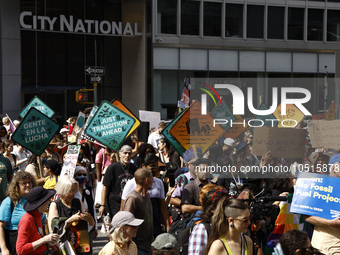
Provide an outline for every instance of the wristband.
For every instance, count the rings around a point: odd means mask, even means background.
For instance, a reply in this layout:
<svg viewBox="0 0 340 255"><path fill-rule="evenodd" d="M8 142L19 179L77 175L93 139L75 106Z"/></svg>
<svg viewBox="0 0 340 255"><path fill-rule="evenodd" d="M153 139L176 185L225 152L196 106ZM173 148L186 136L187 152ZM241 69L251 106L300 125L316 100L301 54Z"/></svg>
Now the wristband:
<svg viewBox="0 0 340 255"><path fill-rule="evenodd" d="M105 205L100 204L100 208L101 206L106 207Z"/></svg>

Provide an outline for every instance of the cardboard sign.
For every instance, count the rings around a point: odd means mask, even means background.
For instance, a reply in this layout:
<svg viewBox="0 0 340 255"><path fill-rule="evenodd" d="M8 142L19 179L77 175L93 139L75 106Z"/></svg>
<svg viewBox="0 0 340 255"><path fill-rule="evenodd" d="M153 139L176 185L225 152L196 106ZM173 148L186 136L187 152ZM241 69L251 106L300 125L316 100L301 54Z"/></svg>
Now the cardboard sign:
<svg viewBox="0 0 340 255"><path fill-rule="evenodd" d="M314 148L320 148L324 145L321 132L319 121L315 120L310 120L308 121L307 122L307 126L311 143L313 149Z"/></svg>
<svg viewBox="0 0 340 255"><path fill-rule="evenodd" d="M213 119L210 114L202 115L201 112L201 103L198 101L194 101L191 105L180 117L172 127L169 131L170 135L187 151L193 144L197 147L202 149L203 155L211 145L215 143L225 132L223 128L219 125L213 126Z"/></svg>
<svg viewBox="0 0 340 255"><path fill-rule="evenodd" d="M236 117L234 116L229 108L223 99L221 99L222 103L222 106L221 104L217 104L215 108L212 110L211 115L214 119L221 119L229 121L225 124L221 124L221 128L222 126L226 132L231 128L231 120L234 121L236 120Z"/></svg>
<svg viewBox="0 0 340 255"><path fill-rule="evenodd" d="M319 148L321 147L333 149L339 149L340 147L340 120L334 120L330 121L324 120L314 120L307 122L308 124L308 129L312 146L314 148Z"/></svg>
<svg viewBox="0 0 340 255"><path fill-rule="evenodd" d="M141 121L123 104L119 99L114 99L112 102L113 105L120 109L124 112L131 116L131 117L135 119L135 122L129 133L127 134L126 138L130 135L141 125Z"/></svg>
<svg viewBox="0 0 340 255"><path fill-rule="evenodd" d="M135 123L135 119L130 116L115 106L111 104L107 101L103 101L99 107L94 115L85 131L86 134L115 151L117 151L127 135Z"/></svg>
<svg viewBox="0 0 340 255"><path fill-rule="evenodd" d="M257 127L255 129L253 143L253 154L262 156L270 150L273 157L298 158L304 158L305 148L306 130L302 129L283 129L271 127Z"/></svg>
<svg viewBox="0 0 340 255"><path fill-rule="evenodd" d="M43 152L54 136L59 130L60 126L44 114L32 106L20 123L20 124L15 131L12 136L12 140L18 143L33 153L39 156Z"/></svg>
<svg viewBox="0 0 340 255"><path fill-rule="evenodd" d="M23 118L25 118L24 117L31 107L33 107L40 111L41 112L49 117L49 118L53 116L55 112L46 104L39 98L36 95L23 109L20 113L20 117Z"/></svg>
<svg viewBox="0 0 340 255"><path fill-rule="evenodd" d="M163 129L161 133L170 143L177 151L181 156L185 151L185 150L169 133L169 131L172 127L177 121L185 111L183 111L174 118L176 119L174 119Z"/></svg>
<svg viewBox="0 0 340 255"><path fill-rule="evenodd" d="M139 110L139 117L140 121L147 122L151 123L150 124L150 130L152 130L156 131L158 129L158 125L160 121L161 123L161 117L160 112L156 112L150 111Z"/></svg>
<svg viewBox="0 0 340 255"><path fill-rule="evenodd" d="M340 178L333 177L319 174L303 172L299 174L295 187L294 192L293 199L290 212L298 213L330 219L340 217L340 210L339 206L340 200Z"/></svg>
<svg viewBox="0 0 340 255"><path fill-rule="evenodd" d="M256 115L255 119L263 121L263 126L269 127L273 127L271 126L277 127L278 123L277 121L267 121L270 120L276 120L275 116L272 114L268 114L270 115ZM267 105L264 103L262 103L259 110L267 110L269 109ZM262 126L262 122L259 121L252 123L249 124L254 126L259 125L257 126ZM252 133L254 133L254 127L252 127ZM258 122L260 123L257 123Z"/></svg>
<svg viewBox="0 0 340 255"><path fill-rule="evenodd" d="M233 122L233 126L225 133L224 138L230 138L235 139L245 131L248 127L248 123L239 115L235 115L236 120Z"/></svg>
<svg viewBox="0 0 340 255"><path fill-rule="evenodd" d="M67 151L67 152L64 157L63 166L61 171L60 176L67 175L71 176L72 177L74 176L74 172L76 167L81 145L69 145Z"/></svg>
<svg viewBox="0 0 340 255"><path fill-rule="evenodd" d="M278 120L278 124L277 127L282 128L284 127L293 128L304 119L305 116L304 115L295 105L289 104L286 105L286 115L281 115L281 103L274 112L273 114L276 118ZM284 125L282 125L282 121L284 121Z"/></svg>
<svg viewBox="0 0 340 255"><path fill-rule="evenodd" d="M326 114L325 115L325 119L328 120L334 120L335 118L335 101L333 101Z"/></svg>

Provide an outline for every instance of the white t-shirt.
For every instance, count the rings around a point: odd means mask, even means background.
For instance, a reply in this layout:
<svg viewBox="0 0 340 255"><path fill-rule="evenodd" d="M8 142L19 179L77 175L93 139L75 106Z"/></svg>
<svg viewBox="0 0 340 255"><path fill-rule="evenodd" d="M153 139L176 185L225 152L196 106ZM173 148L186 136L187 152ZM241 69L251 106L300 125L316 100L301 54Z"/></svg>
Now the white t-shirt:
<svg viewBox="0 0 340 255"><path fill-rule="evenodd" d="M319 249L322 253L327 255L340 254L340 230L338 229L327 226L315 226L314 229L313 233L312 242L311 243L313 247Z"/></svg>
<svg viewBox="0 0 340 255"><path fill-rule="evenodd" d="M164 191L164 187L163 183L159 178L153 177L153 181L152 188L149 190L148 191L150 198L157 198L164 199L165 197ZM135 180L135 178L131 178L126 184L123 190L123 192L121 198L122 200L126 200L126 198L137 186Z"/></svg>
<svg viewBox="0 0 340 255"><path fill-rule="evenodd" d="M153 132L149 135L148 140L148 142L147 143L152 145L154 147L158 149L158 141L162 138L164 138L164 136L160 134L157 133L157 132Z"/></svg>

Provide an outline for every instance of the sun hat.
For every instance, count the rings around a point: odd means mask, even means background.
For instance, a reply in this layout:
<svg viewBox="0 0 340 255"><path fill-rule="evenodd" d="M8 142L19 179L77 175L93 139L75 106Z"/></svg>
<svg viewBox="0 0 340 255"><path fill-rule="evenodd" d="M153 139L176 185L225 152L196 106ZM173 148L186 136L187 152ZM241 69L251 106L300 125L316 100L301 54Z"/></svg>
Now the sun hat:
<svg viewBox="0 0 340 255"><path fill-rule="evenodd" d="M179 250L179 246L177 241L175 237L172 235L168 233L165 233L158 235L154 241L151 245L152 246L157 250L168 249L170 250L174 248L177 250Z"/></svg>
<svg viewBox="0 0 340 255"><path fill-rule="evenodd" d="M26 198L27 198L27 201L24 206L24 210L28 212L32 211L36 209L42 205L48 200L55 195L56 191L51 189L46 189L40 186L39 186L32 188L29 192Z"/></svg>
<svg viewBox="0 0 340 255"><path fill-rule="evenodd" d="M142 219L136 219L134 215L130 212L126 211L118 211L114 216L111 222L112 227L109 231L109 233L112 233L114 229L126 225L134 226L138 226L142 224L144 220Z"/></svg>

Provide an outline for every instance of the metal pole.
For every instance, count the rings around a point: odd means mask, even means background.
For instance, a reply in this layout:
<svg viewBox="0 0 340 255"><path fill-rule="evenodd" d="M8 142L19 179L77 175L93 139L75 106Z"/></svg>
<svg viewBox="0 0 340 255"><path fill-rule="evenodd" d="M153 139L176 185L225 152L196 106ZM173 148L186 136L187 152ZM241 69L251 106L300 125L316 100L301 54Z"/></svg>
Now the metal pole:
<svg viewBox="0 0 340 255"><path fill-rule="evenodd" d="M325 66L325 70L324 85L324 113L326 114L327 109L327 105L328 91L328 86L327 79L328 77L327 66Z"/></svg>
<svg viewBox="0 0 340 255"><path fill-rule="evenodd" d="M97 61L97 47L96 40L94 41L95 55L95 71L94 76L96 80L97 75L96 77ZM93 85L94 89L94 104L95 106L98 105L97 102L97 85L96 81Z"/></svg>

